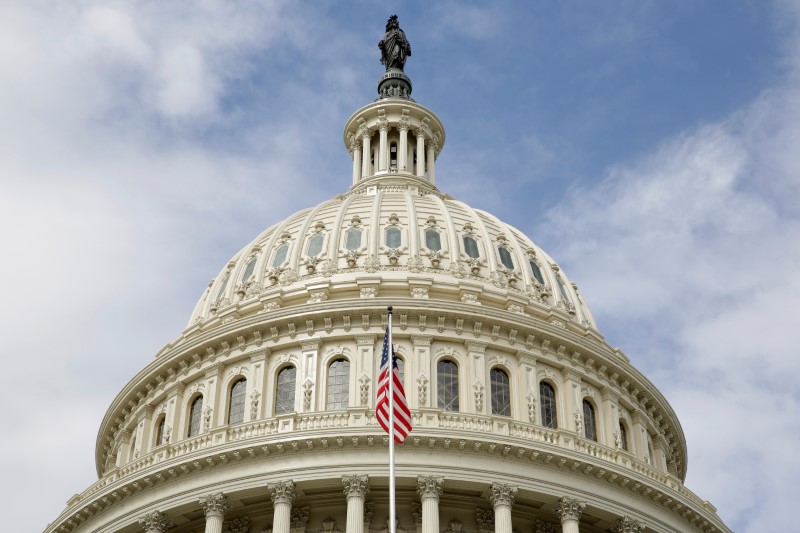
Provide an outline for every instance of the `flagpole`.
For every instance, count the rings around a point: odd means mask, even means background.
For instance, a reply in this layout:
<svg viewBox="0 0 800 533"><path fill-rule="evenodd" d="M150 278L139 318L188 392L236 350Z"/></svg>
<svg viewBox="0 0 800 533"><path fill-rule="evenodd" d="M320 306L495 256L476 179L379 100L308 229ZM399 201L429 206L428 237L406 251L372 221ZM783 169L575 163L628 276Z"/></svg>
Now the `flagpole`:
<svg viewBox="0 0 800 533"><path fill-rule="evenodd" d="M392 336L392 306L388 306L388 349L389 353L388 372L389 402L389 494L390 503L389 528L389 533L396 533L395 506L395 480L394 457L394 434L395 430L394 423L394 381L393 368L394 368Z"/></svg>

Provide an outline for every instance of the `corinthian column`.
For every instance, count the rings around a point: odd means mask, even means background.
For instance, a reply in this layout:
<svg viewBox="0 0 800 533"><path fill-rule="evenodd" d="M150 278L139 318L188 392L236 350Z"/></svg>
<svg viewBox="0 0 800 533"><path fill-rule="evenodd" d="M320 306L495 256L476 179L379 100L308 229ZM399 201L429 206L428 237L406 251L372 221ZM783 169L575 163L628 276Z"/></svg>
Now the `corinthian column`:
<svg viewBox="0 0 800 533"><path fill-rule="evenodd" d="M586 504L576 499L566 497L562 497L558 502L555 509L556 515L560 518L562 526L563 533L579 533L579 521Z"/></svg>
<svg viewBox="0 0 800 533"><path fill-rule="evenodd" d="M511 507L513 504L518 488L505 484L493 483L490 488L489 500L494 509L495 523L495 533L512 533Z"/></svg>
<svg viewBox="0 0 800 533"><path fill-rule="evenodd" d="M417 151L416 155L417 159L416 171L416 175L421 178L424 178L425 174L426 165L425 164L425 132L421 129L417 129Z"/></svg>
<svg viewBox="0 0 800 533"><path fill-rule="evenodd" d="M145 533L165 533L169 528L174 526L165 514L157 511L152 512L147 514L137 522L144 528Z"/></svg>
<svg viewBox="0 0 800 533"><path fill-rule="evenodd" d="M421 533L439 533L439 511L438 506L444 479L443 477L427 476L418 476L417 480L418 488L418 493L420 497L422 510L422 524Z"/></svg>
<svg viewBox="0 0 800 533"><path fill-rule="evenodd" d="M204 511L206 519L206 524L205 533L222 533L222 527L225 514L230 508L227 498L221 491L199 499L199 502Z"/></svg>
<svg viewBox="0 0 800 533"><path fill-rule="evenodd" d="M618 519L612 531L615 533L639 533L642 531L642 527L640 523L635 520L625 516L620 519Z"/></svg>
<svg viewBox="0 0 800 533"><path fill-rule="evenodd" d="M291 525L291 513L292 503L296 494L294 481L289 481L270 483L267 487L270 493L274 508L273 521L273 533L289 533Z"/></svg>
<svg viewBox="0 0 800 533"><path fill-rule="evenodd" d="M344 494L346 495L347 503L346 533L363 533L364 529L364 505L365 497L369 490L369 481L367 475L351 475L342 477L342 482L344 486Z"/></svg>

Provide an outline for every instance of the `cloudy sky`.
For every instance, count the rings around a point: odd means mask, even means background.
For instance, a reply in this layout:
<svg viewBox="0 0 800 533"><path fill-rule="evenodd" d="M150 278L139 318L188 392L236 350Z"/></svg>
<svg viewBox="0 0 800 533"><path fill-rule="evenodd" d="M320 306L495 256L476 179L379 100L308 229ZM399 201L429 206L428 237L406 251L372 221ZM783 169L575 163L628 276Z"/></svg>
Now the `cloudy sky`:
<svg viewBox="0 0 800 533"><path fill-rule="evenodd" d="M559 261L590 303L603 333L661 388L681 418L690 450L687 486L718 507L720 515L737 533L795 530L796 482L800 475L800 388L795 377L800 371L800 78L800 3L787 1L571 2L392 2L303 3L292 1L92 1L2 0L0 4L0 273L6 305L2 308L4 437L0 442L4 531L39 531L62 510L67 499L94 481L94 440L105 409L126 382L183 329L196 299L225 262L265 227L347 189L351 166L341 140L341 128L352 111L373 99L381 67L376 46L390 11L398 14L414 50L407 66L417 101L435 110L448 128L447 143L436 168L439 185L445 191L524 230Z"/></svg>

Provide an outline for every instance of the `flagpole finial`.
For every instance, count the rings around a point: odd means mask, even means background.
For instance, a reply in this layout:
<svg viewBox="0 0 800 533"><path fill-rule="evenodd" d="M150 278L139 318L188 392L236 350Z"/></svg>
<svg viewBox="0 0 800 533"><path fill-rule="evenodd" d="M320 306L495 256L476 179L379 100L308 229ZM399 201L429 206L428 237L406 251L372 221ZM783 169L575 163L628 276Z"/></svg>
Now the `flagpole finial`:
<svg viewBox="0 0 800 533"><path fill-rule="evenodd" d="M387 310L389 311L387 312L391 314L393 310L393 307L392 306L388 306Z"/></svg>

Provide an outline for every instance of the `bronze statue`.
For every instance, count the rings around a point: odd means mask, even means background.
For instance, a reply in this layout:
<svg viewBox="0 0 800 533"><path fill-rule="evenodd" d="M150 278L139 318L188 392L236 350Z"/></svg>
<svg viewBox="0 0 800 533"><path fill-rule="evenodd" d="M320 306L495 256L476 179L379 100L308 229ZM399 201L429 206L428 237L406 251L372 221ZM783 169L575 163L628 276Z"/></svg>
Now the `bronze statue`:
<svg viewBox="0 0 800 533"><path fill-rule="evenodd" d="M386 32L383 39L379 42L378 46L381 51L381 63L385 66L387 71L391 69L396 69L403 70L406 60L411 54L411 49L410 44L403 31L399 26L397 15L392 15L388 20L386 26Z"/></svg>

